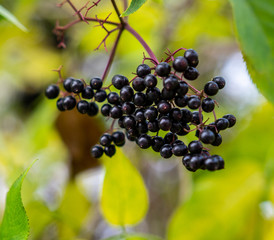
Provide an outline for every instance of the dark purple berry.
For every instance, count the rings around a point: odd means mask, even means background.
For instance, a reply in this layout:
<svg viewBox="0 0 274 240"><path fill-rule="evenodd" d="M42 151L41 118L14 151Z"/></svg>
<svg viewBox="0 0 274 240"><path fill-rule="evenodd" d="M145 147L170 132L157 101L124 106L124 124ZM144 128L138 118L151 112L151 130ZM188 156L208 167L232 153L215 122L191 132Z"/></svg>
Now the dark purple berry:
<svg viewBox="0 0 274 240"><path fill-rule="evenodd" d="M181 130L177 132L175 133L180 136L184 136L188 134L190 129L189 125L185 123L186 124L182 124L181 126Z"/></svg>
<svg viewBox="0 0 274 240"><path fill-rule="evenodd" d="M112 108L110 104L104 104L101 108L101 113L102 115L107 117L107 115L108 117L111 109Z"/></svg>
<svg viewBox="0 0 274 240"><path fill-rule="evenodd" d="M66 78L63 82L63 85L64 89L68 92L72 92L71 87L72 80L73 82L75 79L71 77L68 77L70 78Z"/></svg>
<svg viewBox="0 0 274 240"><path fill-rule="evenodd" d="M196 124L194 125L198 125L201 123L201 119L203 122L203 116L201 113L201 118L200 120L200 115L198 111L194 111L193 113L192 111L192 118L191 123Z"/></svg>
<svg viewBox="0 0 274 240"><path fill-rule="evenodd" d="M154 132L158 132L160 130L158 125L158 121L156 120L157 121L148 122L147 125L149 131Z"/></svg>
<svg viewBox="0 0 274 240"><path fill-rule="evenodd" d="M88 112L89 108L89 103L87 101L83 100L82 100L78 102L77 105L77 109L80 113L84 114Z"/></svg>
<svg viewBox="0 0 274 240"><path fill-rule="evenodd" d="M152 148L155 152L159 152L163 145L164 145L164 141L162 137L156 136L152 139Z"/></svg>
<svg viewBox="0 0 274 240"><path fill-rule="evenodd" d="M149 148L152 144L152 140L150 136L146 134L141 134L137 140L137 143L140 148L145 149Z"/></svg>
<svg viewBox="0 0 274 240"><path fill-rule="evenodd" d="M124 121L125 116L123 116L118 119L118 124L120 128L125 128L123 124L123 119Z"/></svg>
<svg viewBox="0 0 274 240"><path fill-rule="evenodd" d="M173 146L172 150L174 155L177 156L183 156L187 154L188 153L188 149L186 145L184 144L177 144Z"/></svg>
<svg viewBox="0 0 274 240"><path fill-rule="evenodd" d="M100 89L99 91L98 89L94 96L95 100L96 101L98 102L102 102L106 100L107 96L107 94L105 90Z"/></svg>
<svg viewBox="0 0 274 240"><path fill-rule="evenodd" d="M157 106L157 108L158 112L162 114L166 114L170 112L172 107L171 107L170 103L169 103L166 101L163 100L159 102Z"/></svg>
<svg viewBox="0 0 274 240"><path fill-rule="evenodd" d="M163 88L161 94L161 98L164 100L171 100L175 97L176 93L175 90L168 90L165 88Z"/></svg>
<svg viewBox="0 0 274 240"><path fill-rule="evenodd" d="M105 154L110 157L111 157L115 154L116 150L115 145L110 145L104 148L104 150Z"/></svg>
<svg viewBox="0 0 274 240"><path fill-rule="evenodd" d="M183 72L187 69L188 65L188 62L186 58L181 56L179 56L175 58L173 62L173 67L175 70L175 71L179 72Z"/></svg>
<svg viewBox="0 0 274 240"><path fill-rule="evenodd" d="M66 110L63 106L63 98L59 98L56 103L57 107L58 110L61 111L65 111Z"/></svg>
<svg viewBox="0 0 274 240"><path fill-rule="evenodd" d="M184 77L188 80L194 80L198 78L199 74L198 70L196 68L192 67L188 67L186 71L184 73Z"/></svg>
<svg viewBox="0 0 274 240"><path fill-rule="evenodd" d="M110 104L115 104L115 105L119 104L120 100L120 99L119 95L115 92L111 92L107 95L107 99Z"/></svg>
<svg viewBox="0 0 274 240"><path fill-rule="evenodd" d="M145 77L147 75L151 73L151 71L150 67L146 64L140 64L137 68L136 72L139 77Z"/></svg>
<svg viewBox="0 0 274 240"><path fill-rule="evenodd" d="M190 110L186 109L181 109L182 116L182 120L180 120L184 123L188 123L192 121L192 112Z"/></svg>
<svg viewBox="0 0 274 240"><path fill-rule="evenodd" d="M122 109L123 113L129 115L134 113L135 111L135 105L131 102L124 102L122 105Z"/></svg>
<svg viewBox="0 0 274 240"><path fill-rule="evenodd" d="M158 103L161 97L161 93L159 89L156 87L152 88L148 88L146 91L146 93L147 99L150 101L154 101L152 102Z"/></svg>
<svg viewBox="0 0 274 240"><path fill-rule="evenodd" d="M112 133L112 137L113 141L116 146L123 146L125 143L125 135L124 133L120 131L115 131L117 132Z"/></svg>
<svg viewBox="0 0 274 240"><path fill-rule="evenodd" d="M179 85L178 79L174 76L171 76L165 79L164 80L163 82L164 88L168 90L169 91L178 89Z"/></svg>
<svg viewBox="0 0 274 240"><path fill-rule="evenodd" d="M99 158L103 155L104 151L102 147L100 145L96 145L92 147L91 150L91 154L93 158Z"/></svg>
<svg viewBox="0 0 274 240"><path fill-rule="evenodd" d="M216 95L219 90L218 84L212 81L210 81L206 83L204 87L204 91L207 95L211 96Z"/></svg>
<svg viewBox="0 0 274 240"><path fill-rule="evenodd" d="M89 108L87 112L87 113L89 116L93 116L97 115L97 114L99 111L98 105L94 102L90 102L89 104Z"/></svg>
<svg viewBox="0 0 274 240"><path fill-rule="evenodd" d="M157 84L157 80L156 76L155 76L151 74L147 75L146 75L144 79L144 84L145 82L146 87L151 88L155 87Z"/></svg>
<svg viewBox="0 0 274 240"><path fill-rule="evenodd" d="M92 89L96 89L97 90L101 89L101 88L103 84L103 83L102 79L98 77L95 77L91 79L90 82L90 87L91 85Z"/></svg>
<svg viewBox="0 0 274 240"><path fill-rule="evenodd" d="M164 138L165 145L166 144L170 144L174 142L176 139L177 141L177 135L171 132L170 132L166 134Z"/></svg>
<svg viewBox="0 0 274 240"><path fill-rule="evenodd" d="M203 130L200 134L200 139L203 143L208 144L210 144L214 142L215 140L215 135L211 130L207 129Z"/></svg>
<svg viewBox="0 0 274 240"><path fill-rule="evenodd" d="M219 167L219 163L218 158L214 157L217 155L214 155L209 157L205 160L204 165L206 169L211 171L218 170Z"/></svg>
<svg viewBox="0 0 274 240"><path fill-rule="evenodd" d="M219 146L222 142L222 138L220 134L216 134L215 137L215 141L210 144L214 146Z"/></svg>
<svg viewBox="0 0 274 240"><path fill-rule="evenodd" d="M136 127L138 131L140 134L145 133L149 132L148 131L148 129L147 122L141 122L137 123Z"/></svg>
<svg viewBox="0 0 274 240"><path fill-rule="evenodd" d="M175 99L175 104L179 107L185 107L187 105L188 101L188 97L189 96L185 95L181 97L180 96L176 96Z"/></svg>
<svg viewBox="0 0 274 240"><path fill-rule="evenodd" d="M76 105L76 99L74 97L70 96L67 96L63 98L63 108L66 110L72 110Z"/></svg>
<svg viewBox="0 0 274 240"><path fill-rule="evenodd" d="M151 106L152 107L147 108L144 112L144 114L145 118L149 121L153 121L157 118L158 114L158 112L156 108Z"/></svg>
<svg viewBox="0 0 274 240"><path fill-rule="evenodd" d="M236 123L236 117L235 116L231 114L226 114L228 115L224 115L223 118L227 119L229 122L229 127L228 125L229 128L233 127Z"/></svg>
<svg viewBox="0 0 274 240"><path fill-rule="evenodd" d="M165 131L166 131L170 130L172 126L172 122L167 116L163 116L163 118L162 116L158 122L159 128Z"/></svg>
<svg viewBox="0 0 274 240"><path fill-rule="evenodd" d="M171 70L171 69L170 65L166 62L163 62L159 63L156 67L155 72L156 72L158 76L163 77L164 77L168 76Z"/></svg>
<svg viewBox="0 0 274 240"><path fill-rule="evenodd" d="M141 92L145 90L146 88L145 82L143 78L138 77L136 78L132 81L132 86L135 91Z"/></svg>
<svg viewBox="0 0 274 240"><path fill-rule="evenodd" d="M92 86L86 86L83 90L81 94L82 96L82 98L89 99L93 98L94 94L94 92L92 88L90 87Z"/></svg>
<svg viewBox="0 0 274 240"><path fill-rule="evenodd" d="M210 98L206 98L204 99L203 99L202 103L202 107L203 111L207 112L208 113L213 111L215 107L215 105L214 100L213 100Z"/></svg>
<svg viewBox="0 0 274 240"><path fill-rule="evenodd" d="M48 86L45 92L46 97L49 99L54 99L58 97L60 90L58 86L53 84L52 84Z"/></svg>
<svg viewBox="0 0 274 240"><path fill-rule="evenodd" d="M177 121L181 121L183 117L182 111L178 108L172 108L170 112L170 116L171 116L173 120Z"/></svg>
<svg viewBox="0 0 274 240"><path fill-rule="evenodd" d="M116 119L121 118L123 114L122 109L120 106L113 106L110 111L109 116L114 119Z"/></svg>
<svg viewBox="0 0 274 240"><path fill-rule="evenodd" d="M189 65L190 66L195 67L197 66L199 62L198 55L196 51L192 49L189 49L185 51L184 56L186 58Z"/></svg>
<svg viewBox="0 0 274 240"><path fill-rule="evenodd" d="M76 78L73 82L72 80L70 87L72 92L77 93L78 93L82 92L84 88L84 84L81 80L77 79Z"/></svg>
<svg viewBox="0 0 274 240"><path fill-rule="evenodd" d="M192 156L189 162L189 167L192 169L197 170L202 167L204 158L203 157L201 154L196 154L192 155Z"/></svg>
<svg viewBox="0 0 274 240"><path fill-rule="evenodd" d="M145 94L140 92L139 92L135 94L134 93L133 100L134 104L137 106L145 106L146 104L147 99Z"/></svg>
<svg viewBox="0 0 274 240"><path fill-rule="evenodd" d="M229 127L229 120L225 118L220 118L216 120L215 124L218 130L218 131L223 130L224 130Z"/></svg>
<svg viewBox="0 0 274 240"><path fill-rule="evenodd" d="M144 115L144 110L143 109L140 109L136 110L135 114L134 112L135 120L138 122L145 122L146 120L145 116Z"/></svg>
<svg viewBox="0 0 274 240"><path fill-rule="evenodd" d="M224 88L226 83L224 78L219 76L215 77L214 77L212 81L216 83L217 83L217 84L219 88L220 89Z"/></svg>
<svg viewBox="0 0 274 240"><path fill-rule="evenodd" d="M188 107L191 109L196 109L200 107L201 103L201 101L199 97L195 95L193 95L189 97L188 102Z"/></svg>
<svg viewBox="0 0 274 240"><path fill-rule="evenodd" d="M103 146L109 146L112 142L113 139L111 135L107 133L103 134L100 138L100 144Z"/></svg>
<svg viewBox="0 0 274 240"><path fill-rule="evenodd" d="M115 88L120 90L121 89L125 86L129 84L129 82L127 78L125 76L121 75L114 75L112 79L112 83Z"/></svg>
<svg viewBox="0 0 274 240"><path fill-rule="evenodd" d="M133 97L134 93L133 89L129 86L124 86L120 91L120 99L121 97L122 101L127 102L131 101Z"/></svg>
<svg viewBox="0 0 274 240"><path fill-rule="evenodd" d="M136 126L136 122L133 116L125 116L125 118L123 120L123 124L126 129L134 128Z"/></svg>
<svg viewBox="0 0 274 240"><path fill-rule="evenodd" d="M171 157L173 153L172 152L172 146L169 144L165 144L161 147L160 151L160 155L164 158L169 158Z"/></svg>
<svg viewBox="0 0 274 240"><path fill-rule="evenodd" d="M203 146L201 142L196 140L195 140L191 142L190 142L188 146L189 151L194 154L195 153L201 153Z"/></svg>
<svg viewBox="0 0 274 240"><path fill-rule="evenodd" d="M177 95L180 97L184 96L188 91L188 87L187 83L183 81L179 81L179 86L176 90Z"/></svg>

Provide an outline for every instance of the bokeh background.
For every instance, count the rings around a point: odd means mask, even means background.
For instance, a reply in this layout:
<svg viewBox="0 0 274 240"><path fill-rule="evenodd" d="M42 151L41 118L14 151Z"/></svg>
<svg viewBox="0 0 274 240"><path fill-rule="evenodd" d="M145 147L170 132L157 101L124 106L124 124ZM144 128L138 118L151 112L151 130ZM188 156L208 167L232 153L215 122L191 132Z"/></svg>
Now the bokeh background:
<svg viewBox="0 0 274 240"><path fill-rule="evenodd" d="M273 182L274 160L274 108L259 92L250 78L236 39L231 7L227 0L175 0L161 1L151 0L128 19L130 23L150 45L159 59L165 56L166 49L175 50L181 47L193 48L199 53L200 59L199 69L200 78L192 84L201 89L206 82L216 75L222 75L227 81L225 89L221 90L216 99L220 105L217 111L217 118L229 112L237 116L237 125L223 133L223 145L212 148L212 153L221 155L227 164L224 170L216 172L198 171L194 173L187 172L181 163L181 158L162 159L151 151L140 150L132 143L125 144L124 151L143 176L149 195L150 206L145 219L138 225L127 230L153 234L169 240L185 239L189 240L274 239L274 186ZM46 100L43 93L47 85L58 81L58 76L53 70L63 64L63 74L67 77L72 76L88 80L94 76L101 76L108 58L108 54L102 47L98 52L94 50L106 33L102 29L91 24L79 23L66 32L67 49L58 49L56 38L52 31L58 18L61 24L65 24L74 19L72 10L66 4L61 8L56 7L57 1L27 0L1 0L1 4L15 15L27 28L29 32L24 32L5 20L0 20L0 90L0 215L3 215L6 192L13 181L35 158L39 159L28 174L22 192L23 201L30 221L31 231L30 239L38 240L102 239L120 232L119 228L113 227L104 220L99 208L100 195L105 171L101 163L90 157L89 148L97 142L101 133L111 124L99 116L92 118L78 114L76 110L60 114L55 107L55 101ZM144 49L129 33L124 32L107 82L111 82L111 76L118 73L131 77L142 60ZM109 1L103 1L92 13L103 19L112 11L111 20L117 20ZM107 46L110 51L115 35L114 33L107 41ZM87 1L75 1L79 8ZM190 134L185 139L186 143L195 136Z"/></svg>

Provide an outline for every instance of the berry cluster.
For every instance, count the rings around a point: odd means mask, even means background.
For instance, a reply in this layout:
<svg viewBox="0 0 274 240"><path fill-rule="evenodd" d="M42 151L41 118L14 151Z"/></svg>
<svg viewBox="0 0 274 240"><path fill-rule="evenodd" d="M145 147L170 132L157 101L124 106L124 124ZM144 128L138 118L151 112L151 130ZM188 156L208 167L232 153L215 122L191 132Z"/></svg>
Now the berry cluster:
<svg viewBox="0 0 274 240"><path fill-rule="evenodd" d="M159 152L163 158L169 158L173 155L182 157L183 165L189 170L206 169L211 171L224 168L224 160L218 155L210 155L208 149L204 147L202 143L218 146L223 142L219 132L235 125L236 119L233 115L229 114L217 119L214 110L216 103L210 96L216 95L225 85L225 80L221 77L216 77L206 83L203 90L199 91L189 84L186 80L192 81L198 78L199 73L196 67L199 63L198 54L193 49L187 49L183 55L175 58L171 54L166 61L156 63L151 67L144 63L138 66L136 71L137 75L130 81L124 75L117 75L113 76L111 85L102 89L103 82L101 78L95 77L90 80L89 86L84 81L72 78L68 78L62 81L64 90L62 97L57 100L57 106L60 111L71 110L77 105L77 109L80 113L95 116L98 112L98 105L94 102L107 102L101 106L101 114L106 117L114 119L109 133L102 134L99 144L91 148L92 157L99 158L105 153L109 158L115 154L116 148L125 145L125 135L129 141L134 141L142 149L152 148L155 152ZM60 92L59 87L51 84L46 90L46 96L51 99L59 97ZM195 130L197 139L187 145L177 137L186 135ZM210 113L212 111L215 119L214 123L206 124L208 120L203 121L203 112ZM113 132L113 126L116 120L125 133L118 131ZM108 90L112 85L117 92ZM90 99L90 102L82 99ZM190 89L194 94L189 93ZM107 95L106 90L110 91Z"/></svg>

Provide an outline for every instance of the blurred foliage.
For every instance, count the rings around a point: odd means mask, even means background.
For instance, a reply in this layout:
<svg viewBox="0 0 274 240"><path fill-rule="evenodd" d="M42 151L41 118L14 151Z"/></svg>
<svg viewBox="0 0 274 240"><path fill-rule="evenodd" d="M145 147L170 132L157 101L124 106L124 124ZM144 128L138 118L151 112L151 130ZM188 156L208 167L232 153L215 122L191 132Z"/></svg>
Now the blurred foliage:
<svg viewBox="0 0 274 240"><path fill-rule="evenodd" d="M139 222L148 210L147 214L138 226L126 227L127 232L144 232L172 240L189 239L274 239L274 233L274 198L273 170L274 162L273 122L274 108L261 97L255 99L256 105L245 104L244 111L237 111L248 85L243 93L232 100L238 104L228 104L229 95L224 92L218 98L221 107L217 111L220 116L229 111L239 118L235 128L223 134L223 145L211 151L223 156L226 162L226 169L219 172L186 172L181 165L181 159L162 160L158 155L138 149L129 142L124 148L127 158L121 152L119 156L103 160L104 168L90 157L88 147L97 141L101 132L111 124L99 117L84 120L73 111L66 115L57 113L54 101L45 100L43 94L46 85L57 81L57 74L51 70L63 65L63 77L73 76L87 80L93 76L102 75L109 54L102 47L99 51L93 52L105 35L105 30L82 22L69 29L65 34L66 49L58 49L56 38L52 32L57 18L63 26L75 18L68 4L58 9L55 1L29 0L2 0L1 5L10 11L29 31L23 32L11 23L1 19L0 60L1 89L0 102L0 214L4 212L4 196L9 185L33 159L40 159L29 174L22 190L23 201L28 214L31 230L30 239L40 240L103 239L116 235L113 239L155 239L154 237L137 235L127 237L120 235L121 229L107 225L102 216L113 224L117 224L117 214L122 213L127 219L123 224L131 224ZM215 75L219 75L231 56L239 51L235 37L232 12L235 16L236 29L243 32L237 34L254 81L269 99L273 99L272 87L273 27L271 19L273 15L273 3L269 1L231 1L233 9L227 0L155 0L146 2L140 10L129 16L129 22L148 43L160 59L165 57L164 51L168 48L172 50L183 47L196 49L200 57L199 69L201 76L194 86L200 88ZM144 49L129 33L124 32L118 47L114 63L108 78L109 83L113 74L124 74L131 79L143 55ZM104 19L113 10L108 1L103 1L91 12ZM116 33L107 40L107 47L110 51ZM120 211L114 204L125 204L126 211ZM83 6L87 1L76 1L77 8ZM119 21L113 13L108 20ZM123 8L123 1L117 1L119 8ZM98 211L101 197L102 213ZM143 184L147 186L149 200ZM104 185L102 175L106 175ZM126 189L120 194L120 188ZM126 194L131 188L135 190Z"/></svg>

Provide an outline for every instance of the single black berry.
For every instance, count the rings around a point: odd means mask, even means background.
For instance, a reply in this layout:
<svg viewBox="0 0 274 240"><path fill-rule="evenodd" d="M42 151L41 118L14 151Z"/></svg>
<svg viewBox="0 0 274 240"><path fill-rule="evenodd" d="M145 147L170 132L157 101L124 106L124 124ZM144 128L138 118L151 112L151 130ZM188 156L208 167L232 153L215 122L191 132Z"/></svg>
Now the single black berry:
<svg viewBox="0 0 274 240"><path fill-rule="evenodd" d="M125 143L125 135L124 133L120 131L115 131L117 132L112 133L112 137L113 141L116 146L123 146Z"/></svg>
<svg viewBox="0 0 274 240"><path fill-rule="evenodd" d="M137 68L136 72L139 77L145 77L147 75L151 73L151 71L150 67L146 64L140 64Z"/></svg>
<svg viewBox="0 0 274 240"><path fill-rule="evenodd" d="M120 91L120 97L124 102L128 102L132 100L134 93L133 89L129 86L124 86Z"/></svg>
<svg viewBox="0 0 274 240"><path fill-rule="evenodd" d="M164 78L163 84L165 89L169 90L169 91L178 89L179 85L178 79L175 76L171 76L169 77L165 79Z"/></svg>
<svg viewBox="0 0 274 240"><path fill-rule="evenodd" d="M181 130L177 132L175 133L180 136L184 136L188 134L190 129L189 125L185 123L181 125Z"/></svg>
<svg viewBox="0 0 274 240"><path fill-rule="evenodd" d="M234 126L236 123L236 117L235 116L231 114L226 114L228 115L224 115L223 118L227 119L229 122L229 127L228 125L229 128Z"/></svg>
<svg viewBox="0 0 274 240"><path fill-rule="evenodd" d="M157 108L158 112L162 114L166 114L170 112L172 107L171 107L170 103L169 103L166 101L163 100L159 102L157 106Z"/></svg>
<svg viewBox="0 0 274 240"><path fill-rule="evenodd" d="M148 88L146 91L146 95L148 100L151 101L155 102L157 104L159 101L161 97L161 93L159 89L156 87L152 88Z"/></svg>
<svg viewBox="0 0 274 240"><path fill-rule="evenodd" d="M89 104L89 108L87 112L87 113L89 116L93 116L97 115L97 114L99 111L98 105L94 102L90 102Z"/></svg>
<svg viewBox="0 0 274 240"><path fill-rule="evenodd" d="M177 156L183 156L187 154L188 153L188 149L186 145L184 144L177 144L173 146L172 150L174 155Z"/></svg>
<svg viewBox="0 0 274 240"><path fill-rule="evenodd" d="M134 128L136 126L136 122L134 117L132 116L125 116L123 120L123 124L126 129Z"/></svg>
<svg viewBox="0 0 274 240"><path fill-rule="evenodd" d="M63 98L59 98L56 103L57 107L58 110L61 111L65 111L66 110L63 106Z"/></svg>
<svg viewBox="0 0 274 240"><path fill-rule="evenodd" d="M169 144L165 144L161 147L160 151L160 155L164 158L169 158L171 157L173 153L172 152L172 146Z"/></svg>
<svg viewBox="0 0 274 240"><path fill-rule="evenodd" d="M84 89L84 84L81 80L77 79L76 79L72 81L70 87L72 92L77 93L81 93Z"/></svg>
<svg viewBox="0 0 274 240"><path fill-rule="evenodd" d="M120 106L113 106L110 111L109 116L112 118L116 119L121 118L123 114L122 109Z"/></svg>
<svg viewBox="0 0 274 240"><path fill-rule="evenodd" d="M158 114L158 112L156 108L151 106L152 107L147 108L144 112L144 114L145 118L149 121L153 121L157 118Z"/></svg>
<svg viewBox="0 0 274 240"><path fill-rule="evenodd" d="M215 124L218 130L218 131L223 130L224 130L229 127L229 120L225 118L220 118L216 120Z"/></svg>
<svg viewBox="0 0 274 240"><path fill-rule="evenodd" d="M102 79L98 77L95 77L91 79L90 82L90 86L94 89L98 90L101 89L101 88L103 84L103 83Z"/></svg>
<svg viewBox="0 0 274 240"><path fill-rule="evenodd" d="M136 78L132 81L132 86L134 90L140 92L144 91L146 87L145 83L144 78L138 77Z"/></svg>
<svg viewBox="0 0 274 240"><path fill-rule="evenodd" d="M135 94L134 93L133 100L134 104L137 106L145 106L146 104L147 98L145 94L140 92L139 92Z"/></svg>
<svg viewBox="0 0 274 240"><path fill-rule="evenodd" d="M170 144L174 142L176 139L177 141L177 135L171 132L170 132L166 134L164 138L165 145L166 144Z"/></svg>
<svg viewBox="0 0 274 240"><path fill-rule="evenodd" d="M173 120L177 121L181 121L183 117L183 115L182 111L178 108L172 108L170 112L170 116L171 116Z"/></svg>
<svg viewBox="0 0 274 240"><path fill-rule="evenodd" d="M188 91L188 87L187 83L183 81L179 81L179 85L177 89L176 90L177 95L180 97L184 96Z"/></svg>
<svg viewBox="0 0 274 240"><path fill-rule="evenodd" d="M191 142L190 142L188 146L188 148L191 154L192 153L201 153L203 146L201 142L196 140L195 140Z"/></svg>
<svg viewBox="0 0 274 240"><path fill-rule="evenodd" d="M135 118L136 121L139 122L145 122L146 119L144 115L144 110L143 109L139 109L137 110L136 110L134 114Z"/></svg>
<svg viewBox="0 0 274 240"><path fill-rule="evenodd" d="M202 103L202 107L203 111L208 112L208 113L213 111L215 107L215 105L214 100L213 100L210 98L206 98L204 99L203 99Z"/></svg>
<svg viewBox="0 0 274 240"><path fill-rule="evenodd" d="M196 51L192 49L188 49L184 54L184 56L187 60L189 65L193 67L196 67L197 66L199 62L198 55Z"/></svg>
<svg viewBox="0 0 274 240"><path fill-rule="evenodd" d="M190 158L189 165L190 169L197 170L202 167L204 158L203 157L201 154L194 154L193 156L192 154L191 160Z"/></svg>
<svg viewBox="0 0 274 240"><path fill-rule="evenodd" d="M214 77L212 81L216 83L217 83L217 84L219 88L220 89L224 88L226 83L224 78L219 76L215 77Z"/></svg>
<svg viewBox="0 0 274 240"><path fill-rule="evenodd" d="M194 80L198 78L199 74L198 70L196 68L192 67L188 67L184 73L184 77L188 80Z"/></svg>
<svg viewBox="0 0 274 240"><path fill-rule="evenodd" d="M136 124L136 128L140 134L145 133L149 132L148 131L148 129L147 122L139 122Z"/></svg>
<svg viewBox="0 0 274 240"><path fill-rule="evenodd" d="M175 71L179 72L183 72L187 69L188 65L188 62L186 58L181 56L179 56L175 58L173 62L173 67L175 70Z"/></svg>
<svg viewBox="0 0 274 240"><path fill-rule="evenodd" d="M122 109L123 113L129 115L134 113L135 111L135 107L134 103L130 102L124 102L122 105Z"/></svg>
<svg viewBox="0 0 274 240"><path fill-rule="evenodd" d="M112 107L111 106L110 104L105 104L101 107L101 111L102 115L107 117L108 116L109 116L110 111Z"/></svg>
<svg viewBox="0 0 274 240"><path fill-rule="evenodd" d="M152 148L155 152L159 152L163 145L164 145L164 141L162 137L156 136L152 139Z"/></svg>
<svg viewBox="0 0 274 240"><path fill-rule="evenodd" d="M191 123L198 125L201 123L201 119L203 122L203 117L202 112L200 115L198 111L194 111L193 113L192 111L192 118ZM201 114L201 118L200 116Z"/></svg>
<svg viewBox="0 0 274 240"><path fill-rule="evenodd" d="M216 95L219 89L218 84L212 81L210 81L206 83L204 87L204 91L207 95L211 96Z"/></svg>
<svg viewBox="0 0 274 240"><path fill-rule="evenodd" d="M150 136L146 134L141 134L137 140L137 143L140 148L145 149L149 148L152 144L152 140Z"/></svg>
<svg viewBox="0 0 274 240"><path fill-rule="evenodd" d="M111 135L107 133L104 133L100 138L100 144L103 146L109 146L112 142L113 139Z"/></svg>
<svg viewBox="0 0 274 240"><path fill-rule="evenodd" d="M155 76L151 74L147 75L144 77L144 82L146 87L151 88L156 86L157 84L157 80L156 76Z"/></svg>
<svg viewBox="0 0 274 240"><path fill-rule="evenodd" d="M172 125L172 121L167 116L163 116L163 118L162 116L158 122L159 128L165 131L167 131L171 129Z"/></svg>
<svg viewBox="0 0 274 240"><path fill-rule="evenodd" d="M68 92L72 92L71 87L72 80L73 82L75 79L71 77L68 77L70 78L66 78L63 82L63 85L64 89Z"/></svg>
<svg viewBox="0 0 274 240"><path fill-rule="evenodd" d="M112 144L104 148L104 151L107 156L111 157L115 154L116 150L115 145Z"/></svg>
<svg viewBox="0 0 274 240"><path fill-rule="evenodd" d="M98 89L94 96L95 100L96 101L98 102L102 102L106 100L107 96L107 94L105 90L100 89L99 91Z"/></svg>
<svg viewBox="0 0 274 240"><path fill-rule="evenodd" d="M200 139L203 143L208 144L210 144L214 142L215 140L215 136L214 132L210 131L212 130L207 129L203 130L200 134Z"/></svg>
<svg viewBox="0 0 274 240"><path fill-rule="evenodd" d="M176 93L176 91L174 90L168 90L165 88L163 88L161 92L161 98L164 100L171 100L175 97Z"/></svg>
<svg viewBox="0 0 274 240"><path fill-rule="evenodd" d="M89 108L89 103L87 101L83 100L82 100L78 102L77 105L77 109L80 113L84 114L88 112Z"/></svg>
<svg viewBox="0 0 274 240"><path fill-rule="evenodd" d="M210 144L214 146L219 146L222 142L222 138L220 134L216 134L215 137L215 141Z"/></svg>
<svg viewBox="0 0 274 240"><path fill-rule="evenodd" d="M120 99L119 95L115 92L111 92L107 95L107 99L110 104L116 104L114 105L119 104L120 100Z"/></svg>
<svg viewBox="0 0 274 240"><path fill-rule="evenodd" d="M115 88L120 90L123 87L129 84L129 82L127 78L125 76L121 75L114 75L112 79L112 83Z"/></svg>
<svg viewBox="0 0 274 240"><path fill-rule="evenodd" d="M103 154L104 152L103 148L99 145L96 145L91 148L91 153L92 157L96 158L100 158Z"/></svg>
<svg viewBox="0 0 274 240"><path fill-rule="evenodd" d="M175 104L179 107L185 107L187 105L188 101L188 96L186 95L182 96L176 96L175 99Z"/></svg>
<svg viewBox="0 0 274 240"><path fill-rule="evenodd" d="M158 123L158 122L156 119L155 121L149 122L147 124L148 130L152 132L158 132L160 129Z"/></svg>
<svg viewBox="0 0 274 240"><path fill-rule="evenodd" d="M66 110L72 110L76 105L76 99L72 96L67 96L63 98L63 108Z"/></svg>
<svg viewBox="0 0 274 240"><path fill-rule="evenodd" d="M54 99L58 97L60 90L58 86L53 84L52 84L48 86L45 92L46 97L49 99Z"/></svg>
<svg viewBox="0 0 274 240"><path fill-rule="evenodd" d="M188 123L192 121L192 112L190 110L186 109L181 109L182 116L182 120L180 120L184 123Z"/></svg>
<svg viewBox="0 0 274 240"><path fill-rule="evenodd" d="M163 77L164 77L168 76L171 70L171 69L170 65L166 62L163 62L159 63L156 67L155 72L156 72L158 76Z"/></svg>
<svg viewBox="0 0 274 240"><path fill-rule="evenodd" d="M92 88L90 87L92 86L86 86L83 90L81 94L82 96L82 98L89 99L93 98L94 94L94 92Z"/></svg>
<svg viewBox="0 0 274 240"><path fill-rule="evenodd" d="M204 165L206 169L211 171L218 170L219 167L219 163L218 158L214 157L217 155L214 155L209 157L205 160Z"/></svg>
<svg viewBox="0 0 274 240"><path fill-rule="evenodd" d="M195 95L193 95L189 97L188 102L188 107L191 109L196 109L200 107L201 103L201 101L199 97Z"/></svg>

